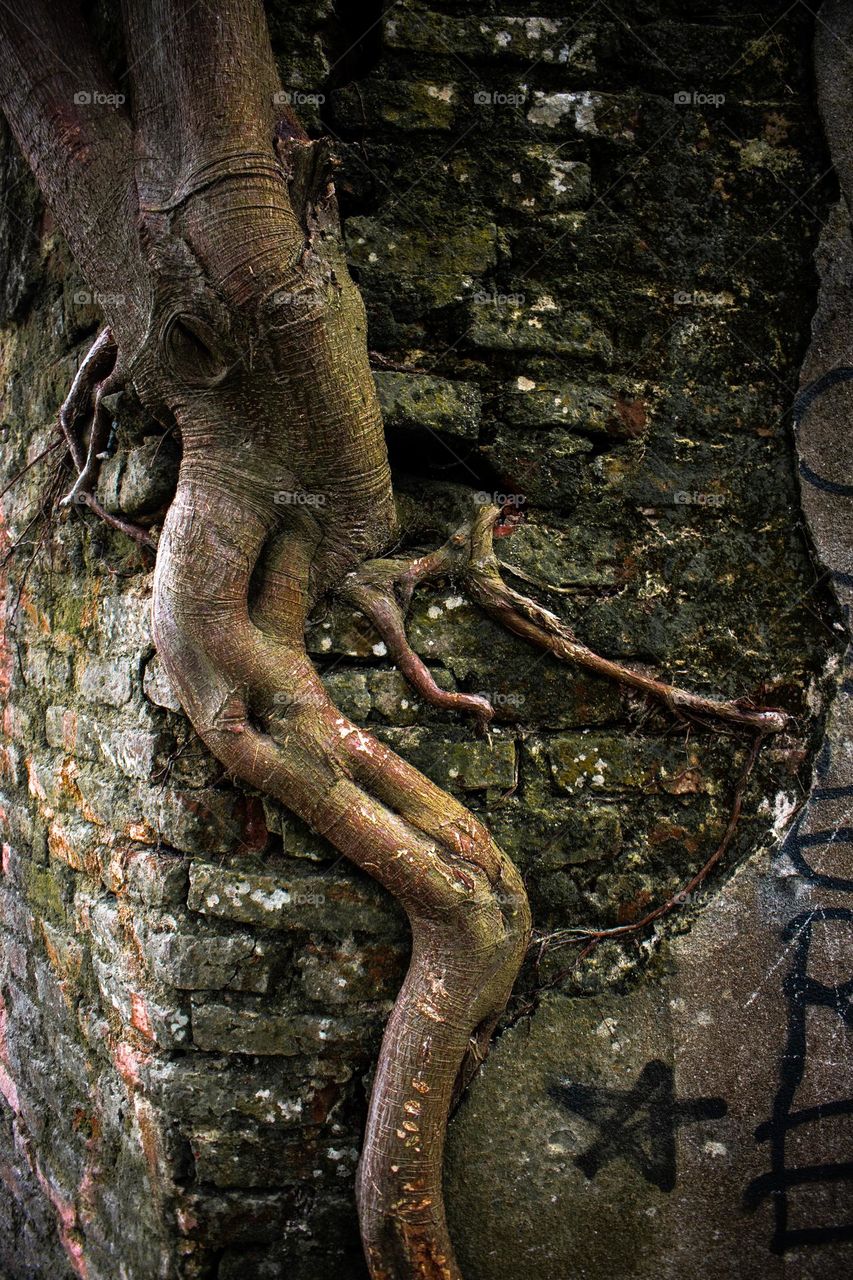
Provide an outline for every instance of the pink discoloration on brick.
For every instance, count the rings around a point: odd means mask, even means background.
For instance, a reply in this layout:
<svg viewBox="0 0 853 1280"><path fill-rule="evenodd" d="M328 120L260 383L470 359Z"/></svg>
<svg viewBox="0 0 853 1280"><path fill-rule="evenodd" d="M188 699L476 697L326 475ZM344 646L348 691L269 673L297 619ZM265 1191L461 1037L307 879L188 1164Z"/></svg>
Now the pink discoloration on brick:
<svg viewBox="0 0 853 1280"><path fill-rule="evenodd" d="M4 747L0 749L0 774L12 781L16 780L15 758L11 747Z"/></svg>
<svg viewBox="0 0 853 1280"><path fill-rule="evenodd" d="M30 757L26 761L26 766L28 778L28 788L31 795L42 801L47 801L47 792L39 777L34 761Z"/></svg>
<svg viewBox="0 0 853 1280"><path fill-rule="evenodd" d="M20 1101L18 1092L15 1084L4 1065L0 1062L0 1094L2 1094L11 1110L17 1115L20 1111Z"/></svg>
<svg viewBox="0 0 853 1280"><path fill-rule="evenodd" d="M124 828L124 834L132 840L148 844L156 844L158 840L158 836L155 828L145 821L129 822Z"/></svg>
<svg viewBox="0 0 853 1280"><path fill-rule="evenodd" d="M0 867L4 876L8 876L10 872L13 853L11 847L8 843L4 842L0 851Z"/></svg>
<svg viewBox="0 0 853 1280"><path fill-rule="evenodd" d="M78 730L78 717L76 712L72 710L67 710L63 712L62 721L62 739L63 749L70 753L74 751L76 747Z"/></svg>
<svg viewBox="0 0 853 1280"><path fill-rule="evenodd" d="M0 632L0 699L6 701L10 691L14 666L14 660L9 628L3 628ZM11 544L5 514L0 507L0 551L5 555ZM0 577L0 616L6 616L6 607L8 596L8 574L4 571ZM21 594L23 599L24 590L22 585Z"/></svg>
<svg viewBox="0 0 853 1280"><path fill-rule="evenodd" d="M7 1035L7 1026L8 1018L5 1003L0 993L0 1092L14 1113L18 1114L20 1110L20 1101L18 1091L15 1083L11 1077L8 1070L9 1061Z"/></svg>
<svg viewBox="0 0 853 1280"><path fill-rule="evenodd" d="M155 1035L144 997L138 993L131 993L130 999L131 1005L131 1025L148 1039L155 1040Z"/></svg>
<svg viewBox="0 0 853 1280"><path fill-rule="evenodd" d="M113 1050L113 1061L117 1071L126 1085L131 1090L135 1089L141 1082L141 1068L148 1059L148 1055L141 1053L128 1043L123 1041L115 1046Z"/></svg>
<svg viewBox="0 0 853 1280"><path fill-rule="evenodd" d="M88 1268L84 1254L82 1236L79 1230L77 1211L73 1203L61 1195L58 1189L52 1185L36 1162L34 1171L41 1187L53 1206L58 1218L59 1237L63 1248L77 1276L82 1280L88 1280Z"/></svg>

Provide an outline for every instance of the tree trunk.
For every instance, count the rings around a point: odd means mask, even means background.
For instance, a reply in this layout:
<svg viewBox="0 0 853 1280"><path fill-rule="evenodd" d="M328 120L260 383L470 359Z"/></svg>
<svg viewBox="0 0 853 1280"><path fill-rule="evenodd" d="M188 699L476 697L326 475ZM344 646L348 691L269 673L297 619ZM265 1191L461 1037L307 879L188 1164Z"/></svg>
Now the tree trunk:
<svg viewBox="0 0 853 1280"><path fill-rule="evenodd" d="M275 797L389 890L406 910L412 929L412 963L385 1031L357 1183L364 1246L373 1280L461 1280L443 1214L441 1154L450 1105L485 1052L529 942L530 914L520 875L476 817L333 707L306 653L303 633L310 610L328 592L354 598L393 638L394 652L410 679L436 701L442 696L407 649L401 616L414 585L461 556L473 593L486 609L533 643L634 686L686 712L712 716L762 733L783 727L784 715L689 696L591 655L551 614L502 587L490 552L497 511L487 509L443 551L412 566L378 558L396 541L397 520L380 414L368 361L364 307L343 261L327 146L311 139L285 108L258 0L225 0L211 9L188 0L127 0L124 22L132 85L132 107L93 100L116 93L73 7L34 0L24 20L1 8L0 101L106 318L107 329L68 400L61 422L80 476L70 497L89 502L100 447L99 400L127 378L150 413L179 432L182 452L179 483L157 549L153 618L158 651L194 729L230 774ZM481 699L457 695L458 704L487 720L491 710ZM93 424L86 447L78 429L91 398Z"/></svg>
<svg viewBox="0 0 853 1280"><path fill-rule="evenodd" d="M214 10L179 0L126 6L125 25L133 82L133 115L74 99L80 82L114 94L74 11L37 2L25 23L4 9L0 91L7 116L92 288L100 295L120 368L152 414L179 427L182 448L180 480L158 548L152 618L158 651L194 728L230 772L280 800L392 892L408 912L413 934L412 965L386 1030L365 1139L357 1191L365 1246L373 1277L450 1279L459 1275L447 1232L441 1193L441 1153L452 1092L472 1046L480 1054L508 997L527 944L530 918L519 874L471 814L335 710L306 655L302 630L313 603L396 537L396 515L380 415L367 356L364 308L344 264L324 143L312 143L293 118L276 107L281 95L262 12L255 0L231 0Z"/></svg>

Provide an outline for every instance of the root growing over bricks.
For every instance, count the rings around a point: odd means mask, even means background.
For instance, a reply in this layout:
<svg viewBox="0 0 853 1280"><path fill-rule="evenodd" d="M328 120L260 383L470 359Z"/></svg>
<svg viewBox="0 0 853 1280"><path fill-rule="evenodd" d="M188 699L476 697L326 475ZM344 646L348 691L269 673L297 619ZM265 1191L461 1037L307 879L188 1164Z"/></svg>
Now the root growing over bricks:
<svg viewBox="0 0 853 1280"><path fill-rule="evenodd" d="M659 699L675 711L766 734L784 727L783 713L688 694L592 653L556 616L503 583L491 545L497 509L484 507L439 550L410 562L378 558L396 539L396 512L381 420L368 358L364 307L344 263L327 145L310 139L286 107L259 0L236 0L210 7L187 0L141 0L124 8L133 111L90 101L115 92L74 7L31 0L25 26L6 5L0 9L0 102L92 290L101 298L106 322L61 412L61 425L78 474L70 495L143 544L151 535L104 512L93 493L107 428L105 399L126 376L150 413L179 429L183 452L178 487L157 546L153 614L155 641L171 681L197 734L231 774L281 801L396 897L411 921L413 958L382 1040L356 1189L365 1251L373 1280L461 1280L445 1221L440 1172L449 1107L484 1055L529 943L531 920L520 874L472 813L336 710L306 654L305 618L321 597L336 592L364 611L382 633L393 658L423 698L488 723L493 711L485 699L440 690L405 638L404 613L417 584L453 571L483 610L530 643ZM75 95L80 83L92 87L88 105ZM92 417L86 447L77 425Z"/></svg>

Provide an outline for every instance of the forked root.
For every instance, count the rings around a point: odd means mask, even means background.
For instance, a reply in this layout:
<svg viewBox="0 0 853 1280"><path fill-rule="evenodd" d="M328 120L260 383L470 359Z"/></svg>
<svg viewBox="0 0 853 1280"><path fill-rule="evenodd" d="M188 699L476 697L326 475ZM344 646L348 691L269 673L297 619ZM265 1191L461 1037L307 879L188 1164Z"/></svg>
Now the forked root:
<svg viewBox="0 0 853 1280"><path fill-rule="evenodd" d="M435 697L419 671L413 680L408 671L423 665L406 640L403 617L417 584L450 575L490 617L537 647L630 688L635 688L679 714L723 724L763 735L784 731L790 720L786 713L775 708L754 708L738 700L714 699L689 692L604 657L582 644L566 624L539 603L518 593L503 580L493 546L495 523L501 513L499 508L485 505L438 550L411 560L391 559L369 561L348 576L338 594L362 609L376 627L403 672L425 700L436 706L448 705ZM482 708L456 704L483 719ZM479 704L485 699L456 694L457 699L467 698Z"/></svg>

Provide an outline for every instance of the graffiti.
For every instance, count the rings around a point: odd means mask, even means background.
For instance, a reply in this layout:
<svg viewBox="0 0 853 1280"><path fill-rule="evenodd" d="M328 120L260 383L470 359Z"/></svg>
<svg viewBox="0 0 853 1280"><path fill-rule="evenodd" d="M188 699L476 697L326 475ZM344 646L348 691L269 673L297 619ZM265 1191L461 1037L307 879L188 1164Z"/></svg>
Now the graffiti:
<svg viewBox="0 0 853 1280"><path fill-rule="evenodd" d="M646 1063L631 1090L619 1090L568 1082L553 1087L548 1091L555 1101L597 1127L599 1135L586 1151L575 1157L575 1163L591 1181L605 1165L618 1158L627 1159L650 1184L665 1192L673 1191L676 1180L676 1131L679 1126L724 1117L728 1106L722 1098L705 1098L683 1101L674 1098L673 1068L658 1060Z"/></svg>
<svg viewBox="0 0 853 1280"><path fill-rule="evenodd" d="M792 917L784 928L783 940L793 946L793 960L784 982L787 1016L786 1038L779 1069L779 1085L773 1101L771 1117L755 1129L756 1142L769 1145L770 1170L754 1179L744 1192L744 1206L750 1210L769 1199L774 1223L769 1247L780 1255L795 1247L815 1246L830 1242L853 1241L853 1221L814 1222L814 1198L810 1191L814 1186L843 1187L848 1183L847 1201L853 1188L853 1160L816 1160L808 1162L791 1155L791 1147L802 1150L802 1137L809 1136L818 1148L833 1130L825 1124L853 1115L853 1097L835 1097L811 1106L796 1106L796 1095L808 1070L810 1053L814 1053L814 1037L809 1037L809 1013L827 1009L836 1015L842 1034L853 1030L853 975L827 983L814 978L812 971L820 955L843 956L853 966L853 909L843 906L820 906ZM844 893L853 893L853 879L819 870L813 863L821 852L853 844L853 827L844 823L803 833L803 827L817 805L853 799L853 785L826 785L833 772L832 747L829 737L824 741L816 766L816 781L807 804L784 839L780 852L812 888ZM840 1058L849 1063L850 1043L843 1043ZM793 1222L799 1209L802 1223ZM844 1074L849 1089L849 1068Z"/></svg>
<svg viewBox="0 0 853 1280"><path fill-rule="evenodd" d="M795 941L795 960L785 980L788 1015L787 1043L782 1057L780 1086L774 1100L772 1118L756 1128L756 1141L770 1143L771 1170L752 1181L744 1195L745 1208L753 1208L768 1197L772 1200L775 1224L771 1245L773 1252L782 1253L793 1247L842 1240L853 1240L853 1223L844 1223L790 1227L790 1194L794 1188L853 1181L853 1161L828 1161L790 1167L786 1164L788 1134L831 1118L853 1115L853 1099L840 1099L794 1110L795 1094L803 1079L808 1062L807 1017L810 1008L829 1008L835 1012L846 1028L853 1028L853 978L831 986L810 977L809 962L820 927L842 924L849 937L840 939L841 948L853 956L853 909L825 908L800 914L787 924L784 939Z"/></svg>

